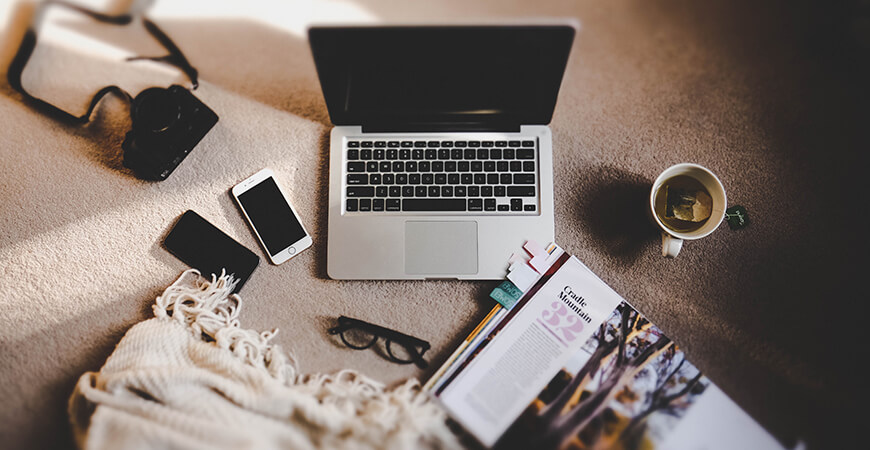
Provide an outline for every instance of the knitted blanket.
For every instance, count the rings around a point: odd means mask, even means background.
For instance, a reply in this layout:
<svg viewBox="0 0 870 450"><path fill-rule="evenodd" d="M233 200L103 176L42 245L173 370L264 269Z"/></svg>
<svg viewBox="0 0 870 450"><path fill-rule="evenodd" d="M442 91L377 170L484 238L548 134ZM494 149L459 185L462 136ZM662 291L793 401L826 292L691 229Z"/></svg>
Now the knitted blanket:
<svg viewBox="0 0 870 450"><path fill-rule="evenodd" d="M76 442L80 448L256 448L330 449L385 448L452 448L460 446L447 427L443 411L422 393L415 379L391 390L351 370L331 375L299 375L295 362L269 341L277 331L258 333L241 327L238 318L242 303L241 298L230 294L236 282L226 275L207 280L194 270L188 270L159 297L153 306L155 317L135 325L126 334L100 371L82 374L69 401L69 414Z"/></svg>

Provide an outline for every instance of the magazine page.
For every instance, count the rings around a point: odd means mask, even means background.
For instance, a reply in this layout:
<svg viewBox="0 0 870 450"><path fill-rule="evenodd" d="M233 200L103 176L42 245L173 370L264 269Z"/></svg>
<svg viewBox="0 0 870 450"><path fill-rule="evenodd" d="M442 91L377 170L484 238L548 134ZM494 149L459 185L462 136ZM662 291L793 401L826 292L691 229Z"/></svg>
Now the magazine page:
<svg viewBox="0 0 870 450"><path fill-rule="evenodd" d="M441 402L454 418L485 445L491 446L538 395L541 389L585 344L622 301L620 297L576 259L565 253L543 275L478 348L476 355L472 355L452 376L437 394Z"/></svg>

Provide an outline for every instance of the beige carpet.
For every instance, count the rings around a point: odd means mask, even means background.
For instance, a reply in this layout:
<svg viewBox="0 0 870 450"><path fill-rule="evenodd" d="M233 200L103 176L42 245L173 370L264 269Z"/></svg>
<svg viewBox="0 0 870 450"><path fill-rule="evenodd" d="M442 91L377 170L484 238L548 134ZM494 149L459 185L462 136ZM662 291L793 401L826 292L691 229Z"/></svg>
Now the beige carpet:
<svg viewBox="0 0 870 450"><path fill-rule="evenodd" d="M825 440L851 438L862 371L858 371L866 293L858 288L866 248L865 225L856 216L865 201L859 154L867 151L867 47L859 47L861 24L854 14L868 9L850 1L833 11L824 2L684 1L426 1L359 0L352 2L244 2L244 11L232 12L233 2L159 2L153 15L200 70L203 86L195 93L221 116L217 126L166 182L141 182L121 165L119 148L128 124L123 103L106 100L89 127L61 126L27 107L4 81L0 86L0 265L0 444L5 448L47 448L71 446L65 411L66 400L81 372L98 369L122 334L133 324L148 317L154 297L186 267L160 246L170 226L182 212L192 208L247 246L263 255L227 191L232 185L265 166L273 168L315 238L313 247L280 267L263 263L244 289L243 326L259 329L281 328L277 342L297 355L305 372L356 368L388 383L431 372L391 364L373 351L350 351L324 332L342 314L382 324L430 340L432 366L439 365L493 304L486 296L494 282L339 282L326 278L326 176L329 122L306 41L299 31L308 21L470 21L533 17L576 17L581 23L553 121L557 240L680 343L696 364L763 425L786 443L802 437L814 447L836 448ZM748 207L753 224L734 232L724 225L707 239L689 243L675 261L661 258L657 234L645 221L643 206L651 182L660 171L677 162L699 162L720 175L731 203ZM149 63L121 65L47 43L27 75L33 88L81 106L95 86L117 81L132 89L182 79ZM2 71L18 45L28 10L26 4L3 1ZM68 29L147 53L155 48L136 40L143 36L69 22Z"/></svg>

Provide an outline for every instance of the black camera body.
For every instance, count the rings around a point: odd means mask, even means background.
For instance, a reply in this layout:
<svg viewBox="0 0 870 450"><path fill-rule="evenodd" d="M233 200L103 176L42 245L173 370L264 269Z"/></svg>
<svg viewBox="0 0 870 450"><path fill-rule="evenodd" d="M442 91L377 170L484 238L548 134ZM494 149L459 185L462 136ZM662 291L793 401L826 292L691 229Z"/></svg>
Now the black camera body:
<svg viewBox="0 0 870 450"><path fill-rule="evenodd" d="M123 164L134 171L142 179L158 181L166 179L219 120L218 116L187 89L178 85L173 85L168 88L149 88L139 93L133 101L131 107L132 129L126 135L121 147L124 153Z"/></svg>

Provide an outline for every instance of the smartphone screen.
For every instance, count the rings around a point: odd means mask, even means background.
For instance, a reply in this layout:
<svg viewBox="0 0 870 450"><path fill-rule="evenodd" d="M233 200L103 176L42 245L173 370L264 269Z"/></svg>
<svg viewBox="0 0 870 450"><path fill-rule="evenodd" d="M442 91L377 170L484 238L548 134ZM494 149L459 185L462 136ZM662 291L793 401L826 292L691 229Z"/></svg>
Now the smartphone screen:
<svg viewBox="0 0 870 450"><path fill-rule="evenodd" d="M308 235L280 191L278 186L273 177L268 177L259 183L237 196L238 200L260 237L269 254L274 256Z"/></svg>
<svg viewBox="0 0 870 450"><path fill-rule="evenodd" d="M212 274L221 275L222 268L239 280L233 292L237 294L259 264L260 258L253 252L239 243L192 210L189 210L183 214L164 241L165 247L174 255L182 261L201 272L206 278Z"/></svg>

